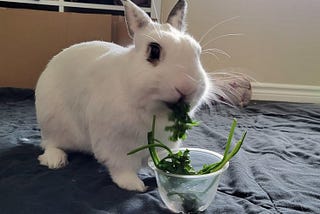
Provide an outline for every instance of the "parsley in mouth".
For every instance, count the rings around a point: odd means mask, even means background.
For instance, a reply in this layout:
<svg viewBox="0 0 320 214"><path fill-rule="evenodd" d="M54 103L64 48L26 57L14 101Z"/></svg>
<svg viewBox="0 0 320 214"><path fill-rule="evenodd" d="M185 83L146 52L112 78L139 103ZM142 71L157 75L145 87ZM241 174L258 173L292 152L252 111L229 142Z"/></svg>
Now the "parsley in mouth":
<svg viewBox="0 0 320 214"><path fill-rule="evenodd" d="M165 131L171 132L172 133L170 137L169 138L170 141L175 142L179 140L180 139L185 140L187 137L186 131L199 124L198 122L191 119L188 113L189 111L190 113L190 104L186 103L181 99L177 102L179 103L172 104L168 104L169 108L173 111L169 115L168 119L174 123L172 124L174 125L165 127Z"/></svg>

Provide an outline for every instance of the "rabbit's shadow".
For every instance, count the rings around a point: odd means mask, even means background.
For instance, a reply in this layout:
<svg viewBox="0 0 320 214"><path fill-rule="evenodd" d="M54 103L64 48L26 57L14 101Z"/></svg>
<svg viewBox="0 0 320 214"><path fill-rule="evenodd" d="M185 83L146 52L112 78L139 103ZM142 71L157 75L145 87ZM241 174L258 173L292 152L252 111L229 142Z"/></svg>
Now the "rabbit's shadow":
<svg viewBox="0 0 320 214"><path fill-rule="evenodd" d="M121 189L114 184L106 168L97 162L95 158L91 155L80 153L68 153L69 164L64 168L56 170L51 170L46 167L39 165L37 158L42 152L40 147L28 144L21 144L21 145L7 149L1 152L0 159L0 181L0 189L2 193L6 195L6 199L0 203L9 204L15 201L19 198L26 207L31 208L37 201L35 208L40 212L44 211L50 207L51 211L58 211L62 209L69 213L75 212L75 208L81 210L89 209L102 210L113 210L113 206L115 207L128 201L144 200L143 197L157 197L156 184L154 176L149 171L142 171L140 177L149 188L146 192L142 193L128 191ZM65 210L67 208L71 210Z"/></svg>

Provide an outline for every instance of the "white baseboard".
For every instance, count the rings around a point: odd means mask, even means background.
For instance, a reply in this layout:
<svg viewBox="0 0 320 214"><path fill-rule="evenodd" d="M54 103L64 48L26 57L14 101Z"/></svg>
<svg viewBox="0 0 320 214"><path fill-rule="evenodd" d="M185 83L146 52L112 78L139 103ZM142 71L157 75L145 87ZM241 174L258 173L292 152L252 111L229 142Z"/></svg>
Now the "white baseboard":
<svg viewBox="0 0 320 214"><path fill-rule="evenodd" d="M284 84L266 83L262 83L252 82L252 89L253 92L252 96L252 100L258 100L285 101L289 102L310 103L320 103L320 86L297 85Z"/></svg>

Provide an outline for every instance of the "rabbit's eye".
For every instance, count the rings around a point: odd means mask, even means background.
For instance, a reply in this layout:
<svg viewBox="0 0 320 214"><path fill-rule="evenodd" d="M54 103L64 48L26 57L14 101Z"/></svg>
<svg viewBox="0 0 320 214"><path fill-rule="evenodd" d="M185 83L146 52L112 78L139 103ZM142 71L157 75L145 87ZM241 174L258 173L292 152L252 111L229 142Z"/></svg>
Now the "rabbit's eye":
<svg viewBox="0 0 320 214"><path fill-rule="evenodd" d="M157 43L153 42L149 44L148 49L148 56L147 60L151 63L155 65L156 65L160 58L161 52L161 46Z"/></svg>

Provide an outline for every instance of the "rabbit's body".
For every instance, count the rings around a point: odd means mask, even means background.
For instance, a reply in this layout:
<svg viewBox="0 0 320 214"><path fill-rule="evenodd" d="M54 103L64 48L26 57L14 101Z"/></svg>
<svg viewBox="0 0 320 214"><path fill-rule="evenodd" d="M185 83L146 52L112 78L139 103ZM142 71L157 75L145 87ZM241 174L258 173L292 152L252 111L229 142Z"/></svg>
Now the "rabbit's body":
<svg viewBox="0 0 320 214"><path fill-rule="evenodd" d="M91 152L92 148L90 144L88 119L95 109L90 108L93 107L107 108L105 105L116 105L119 101L119 97L114 96L106 96L102 99L96 96L103 96L108 91L116 90L122 86L114 81L109 81L108 84L100 84L108 78L115 80L119 80L114 76L120 73L100 70L94 70L94 67L101 63L108 63L112 61L111 57L105 62L101 61L102 56L107 54L115 47L120 49L121 47L109 43L96 41L78 44L66 49L51 60L46 69L42 74L38 82L36 90L36 102L38 119L42 126L45 125L50 127L42 127L42 145L46 146L45 139L54 137L49 135L57 135L53 133L51 127L55 127L56 132L63 134L56 137L58 138L55 145L62 149L74 149ZM99 105L95 106L95 99L99 99ZM104 78L101 78L101 72L105 73ZM89 91L97 92L89 95ZM109 121L111 118L104 114ZM122 108L120 104L116 109ZM46 100L51 102L43 102Z"/></svg>
<svg viewBox="0 0 320 214"><path fill-rule="evenodd" d="M166 104L183 99L191 104L193 111L201 103L208 90L208 80L199 60L200 46L191 37L168 24L161 25L153 22L145 13L129 1L124 1L129 30L134 36L134 45L127 47L122 47L112 43L97 41L78 44L64 50L53 58L49 63L39 79L36 89L36 103L37 115L41 130L42 140L41 146L46 150L43 155L39 156L40 163L51 168L59 168L67 165L67 156L64 150L72 150L88 152L93 154L99 162L107 166L113 181L123 188L130 190L145 191L145 186L136 173L148 156L148 152L144 151L136 155L127 156L127 152L147 143L147 132L150 131L153 115L157 115L156 132L156 138L162 141L172 148L179 146L179 143L168 142L169 133L164 131L164 127L170 124L168 117L170 110ZM181 4L176 13L185 8L185 4ZM178 5L186 2L179 0ZM171 20L173 26L175 20Z"/></svg>

